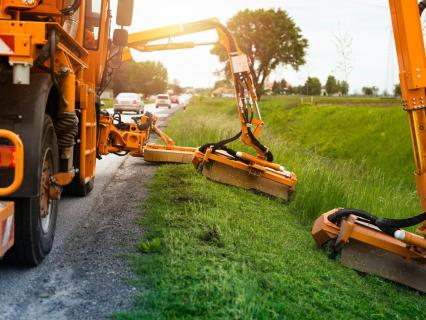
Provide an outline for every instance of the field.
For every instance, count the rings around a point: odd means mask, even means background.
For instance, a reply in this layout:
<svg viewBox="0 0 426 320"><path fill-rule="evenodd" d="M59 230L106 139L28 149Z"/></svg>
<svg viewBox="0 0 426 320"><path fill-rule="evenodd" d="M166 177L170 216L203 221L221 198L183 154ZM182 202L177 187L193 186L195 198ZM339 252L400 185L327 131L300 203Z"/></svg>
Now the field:
<svg viewBox="0 0 426 320"><path fill-rule="evenodd" d="M420 212L413 181L413 168L406 116L396 100L353 98L318 98L313 105L301 105L298 97L264 98L261 104L266 127L261 139L274 153L276 161L297 173L299 180L297 190L290 204L258 194L214 183L195 173L192 166L161 166L151 186L151 196L144 205L139 223L147 231L140 245L140 254L131 258L141 292L131 312L114 316L119 319L171 319L175 318L230 319L424 319L426 315L426 302L424 295L373 276L363 275L343 267L316 248L310 234L311 224L318 215L335 207L350 207L361 208L382 216L393 217L408 217ZM232 100L196 98L185 112L180 112L172 119L167 130L179 145L195 146L229 137L239 131ZM237 143L232 147L238 150L246 149Z"/></svg>

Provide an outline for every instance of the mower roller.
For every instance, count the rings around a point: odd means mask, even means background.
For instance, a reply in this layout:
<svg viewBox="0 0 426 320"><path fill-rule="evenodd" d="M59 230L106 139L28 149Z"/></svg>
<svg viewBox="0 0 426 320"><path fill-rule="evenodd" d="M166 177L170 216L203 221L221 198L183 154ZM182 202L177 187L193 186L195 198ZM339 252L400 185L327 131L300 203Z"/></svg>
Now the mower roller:
<svg viewBox="0 0 426 320"><path fill-rule="evenodd" d="M155 163L176 163L187 164L191 163L196 148L184 147L180 147L175 145L174 141L166 134L157 127L156 126L152 128L152 132L159 136L167 145L153 144L148 144L144 147L143 152L143 156L145 161Z"/></svg>
<svg viewBox="0 0 426 320"><path fill-rule="evenodd" d="M392 219L380 218L362 210L341 208L332 210L320 216L315 222L312 229L312 234L318 246L324 247L335 256L340 256L343 265L362 272L373 274L410 287L422 292L426 292L426 212L410 218L402 219ZM400 72L400 79L404 110L407 112L409 121L416 169L415 173L417 189L423 211L426 211L426 141L424 129L426 125L426 107L425 103L426 91L426 69L425 50L420 16L426 7L426 0L419 3L415 0L389 0ZM403 229L422 224L416 231L417 235Z"/></svg>

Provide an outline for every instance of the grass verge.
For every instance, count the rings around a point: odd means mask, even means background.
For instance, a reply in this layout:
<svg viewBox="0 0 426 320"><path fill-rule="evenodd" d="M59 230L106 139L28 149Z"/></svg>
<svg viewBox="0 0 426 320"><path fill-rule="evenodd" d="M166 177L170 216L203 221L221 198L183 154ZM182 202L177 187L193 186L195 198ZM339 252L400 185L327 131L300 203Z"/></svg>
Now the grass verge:
<svg viewBox="0 0 426 320"><path fill-rule="evenodd" d="M139 222L148 230L140 245L141 254L134 257L132 262L142 289L133 311L115 315L116 319L165 319L182 318L227 319L424 319L426 315L426 301L423 295L373 276L362 275L341 266L315 247L310 234L310 224L320 213L337 206L359 207L385 216L409 216L418 211L417 200L408 180L398 183L403 177L403 170L393 170L391 165L373 161L377 156L366 153L365 157L358 158L351 156L350 149L357 150L355 140L361 139L350 130L360 130L357 125L346 126L344 138L338 133L333 143L349 151L339 150L331 157L324 157L326 151L315 148L309 143L312 135L318 136L318 141L327 142L339 128L329 123L330 117L322 114L334 109L335 119L344 129L345 124L352 124L357 116L363 124L369 120L361 115L349 117L346 113L368 112L374 108L355 108L340 101L338 107L333 100L326 101L325 105L294 107L297 101L281 99L269 99L263 102L269 127L262 137L275 153L278 162L285 164L299 175L299 185L293 201L289 206L280 201L236 188L213 183L194 173L192 166L164 166L159 169L151 186L150 198L144 205L144 215ZM207 141L215 141L235 133L236 125L232 101L223 100L197 99L187 111L176 114L167 130L179 144L196 146ZM391 137L396 125L404 125L398 117L383 126L383 131ZM383 119L391 109L376 105L380 113L372 119ZM384 143L370 144L386 153L391 151L385 150L395 139ZM323 130L303 131L310 124L315 125ZM374 107L377 101L363 101L363 106ZM410 149L401 142L399 155ZM378 132L372 129L372 140ZM292 125L290 132L282 129ZM233 148L242 149L237 143Z"/></svg>

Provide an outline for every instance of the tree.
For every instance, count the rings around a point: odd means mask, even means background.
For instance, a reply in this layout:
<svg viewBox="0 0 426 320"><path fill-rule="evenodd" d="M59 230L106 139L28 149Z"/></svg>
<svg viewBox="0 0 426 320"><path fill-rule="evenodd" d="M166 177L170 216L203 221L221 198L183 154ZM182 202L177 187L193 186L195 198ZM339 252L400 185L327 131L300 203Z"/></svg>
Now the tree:
<svg viewBox="0 0 426 320"><path fill-rule="evenodd" d="M331 95L339 92L339 89L337 81L335 77L331 75L330 75L327 80L325 87L327 92L327 94Z"/></svg>
<svg viewBox="0 0 426 320"><path fill-rule="evenodd" d="M377 95L379 91L380 90L376 87L374 86L370 87L363 87L362 90L363 94L367 96Z"/></svg>
<svg viewBox="0 0 426 320"><path fill-rule="evenodd" d="M283 79L279 81L274 81L272 87L272 94L277 95L279 95L286 94L289 89L289 85L285 79Z"/></svg>
<svg viewBox="0 0 426 320"><path fill-rule="evenodd" d="M396 97L400 97L401 95L401 89L400 84L396 84L394 87L394 96Z"/></svg>
<svg viewBox="0 0 426 320"><path fill-rule="evenodd" d="M232 86L229 80L225 79L221 80L219 80L215 82L214 87L213 89L215 90L219 88L231 88Z"/></svg>
<svg viewBox="0 0 426 320"><path fill-rule="evenodd" d="M287 93L289 94L300 95L304 94L305 88L305 86L300 85L298 86L293 86L288 88L288 92Z"/></svg>
<svg viewBox="0 0 426 320"><path fill-rule="evenodd" d="M171 90L174 94L179 95L183 93L183 89L180 85L180 83L178 79L174 79L173 82L168 85L169 90Z"/></svg>
<svg viewBox="0 0 426 320"><path fill-rule="evenodd" d="M280 82L281 92L281 94L287 94L287 92L290 86L288 82L284 79L283 78Z"/></svg>
<svg viewBox="0 0 426 320"><path fill-rule="evenodd" d="M272 87L272 92L274 95L278 95L282 93L280 82L274 81Z"/></svg>
<svg viewBox="0 0 426 320"><path fill-rule="evenodd" d="M293 69L298 70L299 66L305 64L305 56L308 45L308 41L303 37L300 29L283 9L272 10L259 9L253 11L247 9L238 13L230 19L227 25L235 37L241 50L250 58L250 70L252 74L258 96L260 97L263 93L265 81L273 70L281 65L291 66ZM227 54L223 47L216 45L211 51L212 54L218 55L222 62L227 61ZM225 67L227 76L229 76L229 66Z"/></svg>
<svg viewBox="0 0 426 320"><path fill-rule="evenodd" d="M305 83L304 90L304 94L309 95L320 95L322 86L320 81L318 78L314 77L308 77L307 81Z"/></svg>
<svg viewBox="0 0 426 320"><path fill-rule="evenodd" d="M338 90L342 95L346 96L349 92L349 86L348 81L347 83L344 79L343 81L339 81L337 82Z"/></svg>
<svg viewBox="0 0 426 320"><path fill-rule="evenodd" d="M167 90L168 75L167 70L160 62L147 61L141 62L128 61L128 62L122 64L121 68L114 73L113 80L113 90L115 95L121 92L131 92L142 93L146 96L161 93Z"/></svg>

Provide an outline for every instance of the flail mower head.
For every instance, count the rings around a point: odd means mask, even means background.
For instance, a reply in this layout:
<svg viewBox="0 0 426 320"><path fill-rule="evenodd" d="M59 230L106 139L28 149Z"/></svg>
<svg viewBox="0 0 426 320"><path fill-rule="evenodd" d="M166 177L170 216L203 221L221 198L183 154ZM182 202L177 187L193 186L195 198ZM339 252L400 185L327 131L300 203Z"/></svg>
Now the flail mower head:
<svg viewBox="0 0 426 320"><path fill-rule="evenodd" d="M241 130L236 136L216 143L208 143L199 148L194 155L193 163L197 170L211 180L248 189L252 189L287 200L295 188L297 181L295 174L286 170L281 166L273 162L273 156L267 147L260 143L258 138L264 125L260 113L256 91L251 72L249 59L239 48L234 38L226 27L218 23L214 23L220 38L219 42L226 50L228 54L229 64L231 68L236 100L236 108L239 118ZM240 138L243 143L257 151L255 156L241 152L236 152L225 146L229 143Z"/></svg>
<svg viewBox="0 0 426 320"><path fill-rule="evenodd" d="M193 159L193 163L197 170L210 179L225 184L237 186L246 189L256 190L288 201L292 192L294 191L297 181L296 177L293 173L286 170L281 166L241 152L234 153L230 149L224 150L216 150L212 146L205 149L200 148L196 151Z"/></svg>
<svg viewBox="0 0 426 320"><path fill-rule="evenodd" d="M402 228L412 226L422 222L426 219L426 213L412 218L399 220L378 218L364 211L352 209L335 209L322 215L316 220L312 229L312 234L318 246L325 248L333 256L340 256L340 260L343 265L358 271L376 275L407 286L426 293L426 239L401 229Z"/></svg>

